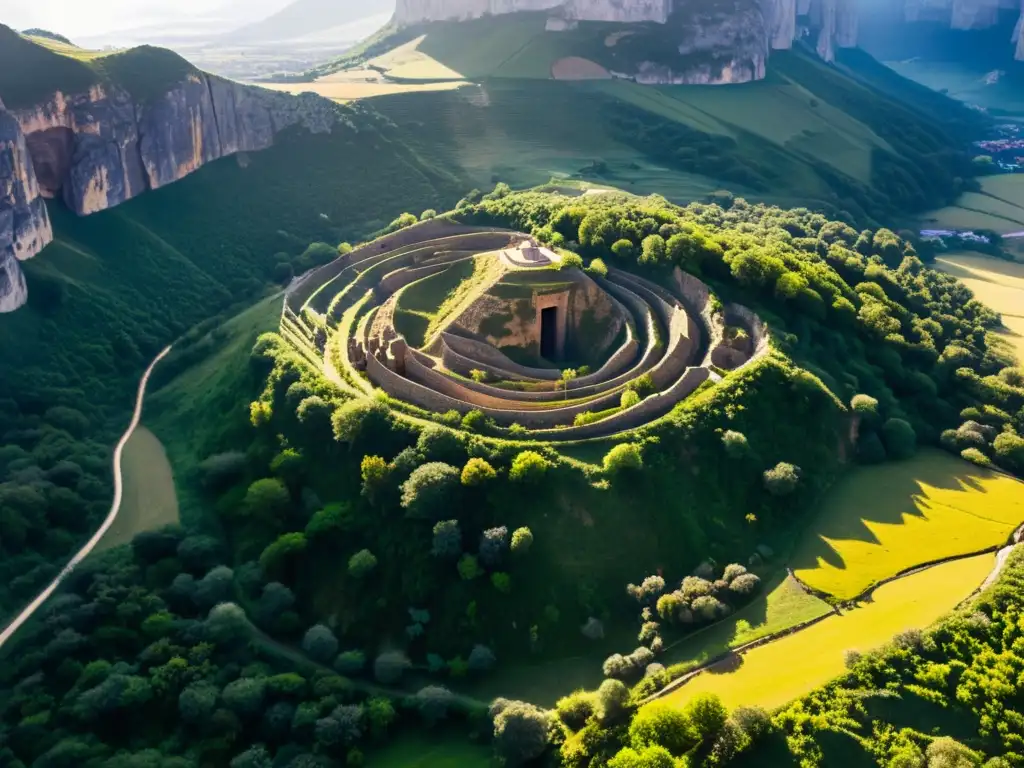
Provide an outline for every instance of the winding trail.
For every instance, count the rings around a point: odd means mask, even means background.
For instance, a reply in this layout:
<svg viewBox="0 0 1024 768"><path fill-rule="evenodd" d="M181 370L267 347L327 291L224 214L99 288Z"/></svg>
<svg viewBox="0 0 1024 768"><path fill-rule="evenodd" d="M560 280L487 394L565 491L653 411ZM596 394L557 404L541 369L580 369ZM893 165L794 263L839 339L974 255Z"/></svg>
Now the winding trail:
<svg viewBox="0 0 1024 768"><path fill-rule="evenodd" d="M114 482L114 494L110 510L104 521L90 539L64 567L50 585L45 589L13 619L0 635L0 649L6 644L29 618L37 611L79 564L87 558L115 521L121 505L123 490L123 481L121 467L122 451L141 420L145 391L150 377L155 367L171 350L171 346L167 346L154 359L145 371L138 386L134 411L130 423L115 447L112 463Z"/></svg>

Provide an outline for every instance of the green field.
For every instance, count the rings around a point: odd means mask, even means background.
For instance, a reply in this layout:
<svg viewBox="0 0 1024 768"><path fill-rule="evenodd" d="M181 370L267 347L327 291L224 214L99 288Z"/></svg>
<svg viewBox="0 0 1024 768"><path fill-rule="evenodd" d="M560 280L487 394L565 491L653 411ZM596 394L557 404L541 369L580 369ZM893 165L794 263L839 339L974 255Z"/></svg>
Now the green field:
<svg viewBox="0 0 1024 768"><path fill-rule="evenodd" d="M878 582L916 565L1004 544L1024 518L1024 484L1007 476L981 469L945 453L928 450L907 461L853 469L828 492L821 503L818 516L805 533L790 563L797 577L810 586L842 600L851 599Z"/></svg>
<svg viewBox="0 0 1024 768"><path fill-rule="evenodd" d="M377 751L368 751L365 764L369 768L488 768L491 764L492 754L487 745L469 743L463 734L444 734L432 735L422 731L404 733L390 740L386 746Z"/></svg>
<svg viewBox="0 0 1024 768"><path fill-rule="evenodd" d="M143 426L138 426L126 444L122 458L122 467L124 487L121 507L114 522L95 550L99 551L130 542L136 533L179 522L179 510L172 468L163 446L153 433Z"/></svg>
<svg viewBox="0 0 1024 768"><path fill-rule="evenodd" d="M922 222L927 228L944 228L970 230L987 229L1002 234L1024 231L1024 174L999 174L981 179L982 192L972 192L962 195L954 206L949 206L923 215Z"/></svg>
<svg viewBox="0 0 1024 768"><path fill-rule="evenodd" d="M424 278L406 287L401 293L397 301L394 320L396 330L406 338L412 347L421 347L426 339L429 328L434 321L445 302L459 287L464 281L473 276L476 260L468 258L453 264L440 273Z"/></svg>
<svg viewBox="0 0 1024 768"><path fill-rule="evenodd" d="M147 423L164 444L173 467L183 516L186 521L195 521L199 512L194 471L197 464L247 427L249 400L238 393L247 391L246 377L250 375L248 361L253 344L261 333L278 329L283 297L276 295L267 298L192 342L200 350L194 363L147 398Z"/></svg>
<svg viewBox="0 0 1024 768"><path fill-rule="evenodd" d="M973 253L952 253L938 257L936 263L939 268L955 276L971 289L978 299L1001 314L1004 327L996 332L1011 346L1019 361L1024 361L1024 265Z"/></svg>
<svg viewBox="0 0 1024 768"><path fill-rule="evenodd" d="M680 706L699 693L716 693L730 710L742 704L776 708L841 674L845 669L844 655L847 650L866 651L884 644L899 632L928 626L953 609L979 586L993 566L995 556L987 554L933 567L880 587L866 604L837 616L829 617L806 629L721 662L671 693L664 700Z"/></svg>

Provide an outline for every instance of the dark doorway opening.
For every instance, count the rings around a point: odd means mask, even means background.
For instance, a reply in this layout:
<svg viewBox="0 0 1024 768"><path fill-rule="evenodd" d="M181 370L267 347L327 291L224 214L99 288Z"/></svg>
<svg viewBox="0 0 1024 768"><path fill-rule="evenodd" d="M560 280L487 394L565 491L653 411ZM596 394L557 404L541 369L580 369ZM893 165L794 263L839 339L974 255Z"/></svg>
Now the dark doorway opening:
<svg viewBox="0 0 1024 768"><path fill-rule="evenodd" d="M543 308L541 314L541 356L546 359L553 360L557 357L557 307Z"/></svg>

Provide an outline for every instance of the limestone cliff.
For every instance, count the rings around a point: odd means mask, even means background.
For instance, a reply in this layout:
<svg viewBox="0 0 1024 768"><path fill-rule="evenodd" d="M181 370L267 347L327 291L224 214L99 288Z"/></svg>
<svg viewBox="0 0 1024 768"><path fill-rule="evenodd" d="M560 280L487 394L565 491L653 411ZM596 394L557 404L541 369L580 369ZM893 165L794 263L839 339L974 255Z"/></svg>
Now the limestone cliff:
<svg viewBox="0 0 1024 768"><path fill-rule="evenodd" d="M1024 61L1024 0L1021 0L1021 11L1013 34L1013 38L1016 43L1016 50L1015 57L1017 60Z"/></svg>
<svg viewBox="0 0 1024 768"><path fill-rule="evenodd" d="M491 15L556 10L565 18L572 20L618 22L626 23L649 21L666 23L671 10L672 0L397 0L395 22L402 26L426 21L465 20Z"/></svg>
<svg viewBox="0 0 1024 768"><path fill-rule="evenodd" d="M31 258L53 239L46 207L42 199L24 136L17 121L0 103L0 312L9 312L21 307L27 299L26 284L17 261Z"/></svg>
<svg viewBox="0 0 1024 768"><path fill-rule="evenodd" d="M1012 40L1018 60L1024 60L1024 0L904 0L904 11L906 20L911 22L924 21L948 23L952 29L965 30L984 29L1003 23L1006 13L1019 10L1020 15L1013 31Z"/></svg>

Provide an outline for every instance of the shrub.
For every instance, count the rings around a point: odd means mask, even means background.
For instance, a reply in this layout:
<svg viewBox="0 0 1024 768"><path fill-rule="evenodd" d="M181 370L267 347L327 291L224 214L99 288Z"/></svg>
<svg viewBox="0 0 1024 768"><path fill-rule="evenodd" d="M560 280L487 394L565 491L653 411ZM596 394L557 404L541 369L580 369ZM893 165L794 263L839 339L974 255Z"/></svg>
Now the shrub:
<svg viewBox="0 0 1024 768"><path fill-rule="evenodd" d="M995 437L993 444L996 459L1000 465L1011 471L1019 473L1024 472L1024 439L1012 432L1004 432Z"/></svg>
<svg viewBox="0 0 1024 768"><path fill-rule="evenodd" d="M473 580L480 576L482 572L480 568L476 557L469 554L464 554L460 559L457 565L458 572L462 580L467 581Z"/></svg>
<svg viewBox="0 0 1024 768"><path fill-rule="evenodd" d="M561 256L561 260L557 266L558 271L569 269L583 269L584 265L583 259L577 254L567 251L560 254Z"/></svg>
<svg viewBox="0 0 1024 768"><path fill-rule="evenodd" d="M693 602L691 607L694 614L701 619L707 622L713 621L727 614L729 610L727 606L715 597L709 595L696 598Z"/></svg>
<svg viewBox="0 0 1024 768"><path fill-rule="evenodd" d="M742 598L747 598L754 594L760 587L760 578L754 574L748 573L744 573L734 578L729 585L729 591Z"/></svg>
<svg viewBox="0 0 1024 768"><path fill-rule="evenodd" d="M404 653L400 651L387 651L379 655L374 662L374 675L378 682L388 685L392 685L398 682L406 671L411 668L411 663Z"/></svg>
<svg viewBox="0 0 1024 768"><path fill-rule="evenodd" d="M558 700L555 706L555 711L560 720L573 731L578 730L584 726L589 718L594 714L597 704L597 697L595 693L582 690L578 690Z"/></svg>
<svg viewBox="0 0 1024 768"><path fill-rule="evenodd" d="M457 463L461 461L465 454L463 446L458 434L453 430L437 425L431 425L424 428L417 439L416 450L428 461L434 461L452 463Z"/></svg>
<svg viewBox="0 0 1024 768"><path fill-rule="evenodd" d="M596 693L596 702L595 715L602 724L611 725L623 719L629 707L629 701L630 695L629 690L624 683L618 680L603 680Z"/></svg>
<svg viewBox="0 0 1024 768"><path fill-rule="evenodd" d="M473 672L485 672L491 670L496 664L496 657L492 650L486 646L477 643L473 648L468 657L467 662L468 669Z"/></svg>
<svg viewBox="0 0 1024 768"><path fill-rule="evenodd" d="M641 401L640 395L634 390L630 389L625 389L622 394L620 400L620 407L624 410L631 408L640 403Z"/></svg>
<svg viewBox="0 0 1024 768"><path fill-rule="evenodd" d="M433 529L433 543L431 552L435 557L450 558L458 557L462 553L461 530L457 519L437 522Z"/></svg>
<svg viewBox="0 0 1024 768"><path fill-rule="evenodd" d="M650 746L638 751L630 747L625 747L613 756L606 764L607 768L678 768L680 762L675 759L669 751L660 746Z"/></svg>
<svg viewBox="0 0 1024 768"><path fill-rule="evenodd" d="M644 466L640 447L633 443L624 443L615 446L606 454L603 460L603 470L609 474L617 474L626 470L640 470Z"/></svg>
<svg viewBox="0 0 1024 768"><path fill-rule="evenodd" d="M524 555L528 553L533 543L533 534L529 527L520 527L514 531L512 535L510 548L513 555Z"/></svg>
<svg viewBox="0 0 1024 768"><path fill-rule="evenodd" d="M453 693L442 686L431 685L420 689L412 698L413 707L418 711L427 725L432 726L447 717L449 711L455 702L455 697Z"/></svg>
<svg viewBox="0 0 1024 768"><path fill-rule="evenodd" d="M411 516L435 520L451 510L455 499L455 490L461 482L461 472L455 467L439 462L431 462L416 468L405 482L401 486L401 503Z"/></svg>
<svg viewBox="0 0 1024 768"><path fill-rule="evenodd" d="M756 742L772 729L771 715L761 707L751 706L740 706L732 714L732 719L752 742Z"/></svg>
<svg viewBox="0 0 1024 768"><path fill-rule="evenodd" d="M596 258L591 261L587 271L591 274L603 278L607 277L608 269L604 261L600 258ZM629 244L629 245L631 249L631 244Z"/></svg>
<svg viewBox="0 0 1024 768"><path fill-rule="evenodd" d="M256 481L249 486L242 505L245 514L255 519L271 523L277 523L282 516L286 514L290 505L290 496L288 490L280 480L267 478Z"/></svg>
<svg viewBox="0 0 1024 768"><path fill-rule="evenodd" d="M659 235L649 235L642 241L641 248L641 253L637 263L652 266L664 263L667 259L667 254L666 241Z"/></svg>
<svg viewBox="0 0 1024 768"><path fill-rule="evenodd" d="M509 474L510 479L516 482L531 484L536 484L544 477L550 466L549 461L535 451L523 451L517 455L513 461Z"/></svg>
<svg viewBox="0 0 1024 768"><path fill-rule="evenodd" d="M386 404L380 401L356 400L350 400L335 410L331 417L334 439L338 442L351 444L366 434L372 434L389 426L391 418L390 412Z"/></svg>
<svg viewBox="0 0 1024 768"><path fill-rule="evenodd" d="M797 488L800 477L800 468L785 462L780 462L773 468L764 472L764 485L770 494L777 497L783 497L792 494Z"/></svg>
<svg viewBox="0 0 1024 768"><path fill-rule="evenodd" d="M611 247L611 252L618 258L627 262L632 261L634 253L634 245L629 239L621 239L614 242Z"/></svg>
<svg viewBox="0 0 1024 768"><path fill-rule="evenodd" d="M850 404L851 410L869 422L874 422L878 417L878 409L879 403L877 399L865 394L858 394L853 397Z"/></svg>
<svg viewBox="0 0 1024 768"><path fill-rule="evenodd" d="M362 672L366 665L366 656L362 651L356 650L350 650L341 653L335 658L333 666L336 671L344 675L353 675Z"/></svg>
<svg viewBox="0 0 1024 768"><path fill-rule="evenodd" d="M315 660L322 663L328 663L337 655L338 641L331 629L321 623L313 626L305 633L302 643L302 647L305 653Z"/></svg>
<svg viewBox="0 0 1024 768"><path fill-rule="evenodd" d="M978 466L988 468L992 466L992 462L990 458L976 448L969 448L962 451L960 454L962 458Z"/></svg>
<svg viewBox="0 0 1024 768"><path fill-rule="evenodd" d="M736 563L727 565L723 572L722 579L728 582L732 582L734 579L747 573L747 569L742 565Z"/></svg>
<svg viewBox="0 0 1024 768"><path fill-rule="evenodd" d="M378 562L377 558L368 549L364 549L351 556L348 563L348 570L349 574L356 578L362 578L370 572L377 566Z"/></svg>
<svg viewBox="0 0 1024 768"><path fill-rule="evenodd" d="M509 594L511 590L511 578L508 573L498 572L491 575L491 580L492 584L497 591L503 594Z"/></svg>
<svg viewBox="0 0 1024 768"><path fill-rule="evenodd" d="M426 221L435 218L437 215L437 211L434 209L426 209L421 213L420 217L420 221Z"/></svg>
<svg viewBox="0 0 1024 768"><path fill-rule="evenodd" d="M479 410L471 410L462 418L461 425L462 429L472 432L481 432L486 425L487 420L485 414Z"/></svg>
<svg viewBox="0 0 1024 768"><path fill-rule="evenodd" d="M479 550L479 558L486 566L494 566L500 563L508 546L508 530L506 526L501 526L485 530L481 536Z"/></svg>
<svg viewBox="0 0 1024 768"><path fill-rule="evenodd" d="M726 452L729 457L736 459L743 458L749 454L749 446L747 438L743 433L737 431L729 430L722 435L722 441Z"/></svg>
<svg viewBox="0 0 1024 768"><path fill-rule="evenodd" d="M548 746L548 732L550 725L550 715L530 703L498 699L491 708L494 723L493 742L497 756L507 764L513 766L523 764L540 756Z"/></svg>
<svg viewBox="0 0 1024 768"><path fill-rule="evenodd" d="M682 756L693 746L696 739L690 722L680 709L659 701L655 701L640 707L629 726L629 741L633 748L640 749L655 746L664 748L676 756Z"/></svg>
<svg viewBox="0 0 1024 768"><path fill-rule="evenodd" d="M888 457L895 459L905 459L915 455L917 448L917 437L913 428L905 419L891 418L884 423L882 430L882 436Z"/></svg>
<svg viewBox="0 0 1024 768"><path fill-rule="evenodd" d="M497 474L493 467L485 460L481 458L471 458L464 467L461 474L461 481L462 485L470 487L479 487L496 478Z"/></svg>

